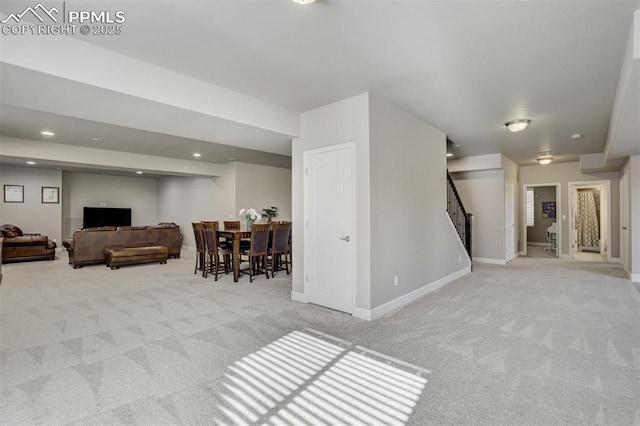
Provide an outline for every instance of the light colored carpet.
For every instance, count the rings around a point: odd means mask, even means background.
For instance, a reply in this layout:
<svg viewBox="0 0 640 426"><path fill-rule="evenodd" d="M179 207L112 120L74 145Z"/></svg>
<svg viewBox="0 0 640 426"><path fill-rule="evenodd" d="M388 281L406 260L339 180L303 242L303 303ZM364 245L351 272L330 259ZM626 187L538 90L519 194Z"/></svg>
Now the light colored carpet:
<svg viewBox="0 0 640 426"><path fill-rule="evenodd" d="M393 386L368 378L358 397L353 382L345 382L335 370L348 371L344 363L363 370L351 357L365 355L363 362L379 375L383 364L401 376L417 370L430 372L417 375L428 380L406 420L400 415L393 419L410 424L640 424L640 295L618 266L553 259L520 258L506 266L478 265L471 274L380 320L368 322L331 310L290 301L291 281L284 272L267 281L262 276L250 284L246 275L235 285L229 275L216 282L193 275L193 256L186 252L184 257L167 263L126 267L113 271L101 265L74 270L63 259L3 265L0 321L1 424L197 424L269 422L273 424L352 423L349 419L381 424L394 410L366 398L378 398ZM305 368L288 364L297 352L299 363L322 356L306 348L291 346L291 338L307 339L298 332L344 349L337 357L310 369L298 389L273 400L287 376ZM356 415L360 403L380 410L370 418ZM276 383L246 374L254 366ZM316 341L304 343L331 351ZM332 377L342 385L326 382ZM326 339L310 329L327 334Z"/></svg>

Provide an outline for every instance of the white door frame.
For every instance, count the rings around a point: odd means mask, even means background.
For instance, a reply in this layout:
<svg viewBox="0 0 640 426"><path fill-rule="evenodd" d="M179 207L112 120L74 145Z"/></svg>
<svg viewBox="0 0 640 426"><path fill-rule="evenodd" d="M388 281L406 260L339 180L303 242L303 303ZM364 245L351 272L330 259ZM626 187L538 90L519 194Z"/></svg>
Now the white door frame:
<svg viewBox="0 0 640 426"><path fill-rule="evenodd" d="M620 260L627 275L627 277L630 277L629 261L629 224L630 220L629 199L629 166L627 165L621 169L620 184L620 232L619 236L620 242Z"/></svg>
<svg viewBox="0 0 640 426"><path fill-rule="evenodd" d="M562 244L562 227L561 190L561 183L545 183L543 184L523 184L522 195L521 193L522 203L522 236L521 241L523 242L521 254L526 257L527 253L527 237L526 214L526 191L528 188L543 187L556 187L556 195L555 199L556 203L556 223L557 227L556 242L556 257L560 257Z"/></svg>
<svg viewBox="0 0 640 426"><path fill-rule="evenodd" d="M516 234L515 230L516 226L515 199L515 192L516 186L514 182L505 178L505 222L507 218L507 209L511 209L511 213L512 223L510 224L505 223L505 264L515 259L516 255L516 241L515 243ZM511 202L507 204L507 186L511 185ZM512 228L511 238L508 242L507 235L507 230L508 226ZM511 253L512 257L510 258L507 257L507 244L511 245Z"/></svg>
<svg viewBox="0 0 640 426"><path fill-rule="evenodd" d="M612 243L611 214L611 186L609 180L602 180L598 181L593 181L571 182L568 183L569 215L569 229L574 229L573 216L571 213L573 208L573 195L578 189L582 189L600 187L606 192L605 196L606 200L606 211L607 223L602 225L602 218L600 222L601 232L603 226L606 227L607 243L607 262L611 262ZM570 241L569 246L569 256L572 260L575 254L573 246ZM602 208L602 190L600 201Z"/></svg>
<svg viewBox="0 0 640 426"><path fill-rule="evenodd" d="M307 233L307 222L309 215L309 210L308 193L307 189L308 179L306 171L309 157L316 154L346 149L350 149L352 153L351 158L352 188L353 192L352 203L352 236L352 244L349 244L351 251L351 256L354 262L352 270L352 296L351 310L352 316L356 306L357 258L356 244L358 240L355 217L357 217L356 190L357 186L356 184L355 159L356 145L354 141L303 151L303 228L304 268L305 273L303 277L305 297L308 301L308 281L306 272L309 268L309 263L308 254L310 253L309 244L309 239Z"/></svg>

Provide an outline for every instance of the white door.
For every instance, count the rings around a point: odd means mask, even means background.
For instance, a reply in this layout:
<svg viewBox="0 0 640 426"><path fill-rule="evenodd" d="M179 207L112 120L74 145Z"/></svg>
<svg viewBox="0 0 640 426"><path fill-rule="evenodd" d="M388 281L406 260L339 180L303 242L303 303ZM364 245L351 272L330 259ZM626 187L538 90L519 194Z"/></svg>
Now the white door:
<svg viewBox="0 0 640 426"><path fill-rule="evenodd" d="M515 217L514 210L515 206L514 201L514 183L509 181L505 181L505 261L508 262L514 259L515 255Z"/></svg>
<svg viewBox="0 0 640 426"><path fill-rule="evenodd" d="M304 215L305 227L304 239L305 245L305 292L309 302L352 314L353 306L354 272L354 207L353 146L349 144L318 150L304 152L304 162L305 176L304 187L305 211Z"/></svg>

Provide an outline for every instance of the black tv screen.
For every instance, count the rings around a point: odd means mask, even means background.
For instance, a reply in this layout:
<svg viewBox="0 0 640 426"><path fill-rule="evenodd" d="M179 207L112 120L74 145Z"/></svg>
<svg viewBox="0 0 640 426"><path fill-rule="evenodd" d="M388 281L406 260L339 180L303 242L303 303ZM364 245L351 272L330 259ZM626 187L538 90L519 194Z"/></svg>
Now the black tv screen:
<svg viewBox="0 0 640 426"><path fill-rule="evenodd" d="M131 208L118 208L96 207L84 207L83 224L83 228L99 227L106 226L131 226Z"/></svg>

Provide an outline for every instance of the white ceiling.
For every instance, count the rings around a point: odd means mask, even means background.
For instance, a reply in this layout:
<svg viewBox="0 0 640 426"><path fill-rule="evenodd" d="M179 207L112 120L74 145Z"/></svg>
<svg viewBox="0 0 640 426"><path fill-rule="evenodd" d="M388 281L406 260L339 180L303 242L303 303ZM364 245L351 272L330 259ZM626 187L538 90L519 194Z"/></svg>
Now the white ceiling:
<svg viewBox="0 0 640 426"><path fill-rule="evenodd" d="M76 36L79 40L298 112L306 110L367 91L374 92L444 131L458 146L454 154L462 156L501 152L521 165L534 164L537 152L555 150L558 161L577 161L580 154L603 152L634 9L640 9L640 0L624 1L380 1L320 0L303 7L288 0L236 1L100 1L82 2L84 8L127 11L122 36ZM33 103L3 102L1 134L23 138L40 130L40 124L52 120L58 131L70 134L65 143L92 145L89 128L99 129L106 139L113 135L111 148L143 153L154 139L153 154L184 159L185 151L175 149L178 143L202 150L212 142L247 148L247 138L257 139L251 149L283 154L284 135L236 126L237 134L212 135L206 142L183 140L106 123L87 123L80 117L39 110ZM115 94L90 101L101 103L105 109L121 110L128 115L141 112ZM12 87L14 100L29 83L21 78L24 73L2 74L2 87ZM520 134L509 134L503 123L514 118L531 118L531 128ZM0 12L5 13L23 9L29 2L2 1ZM218 146L223 155L211 154L213 163L232 155ZM32 37L34 55L38 48L38 37ZM571 140L571 133L582 133L583 139ZM72 56L64 60L83 61Z"/></svg>

